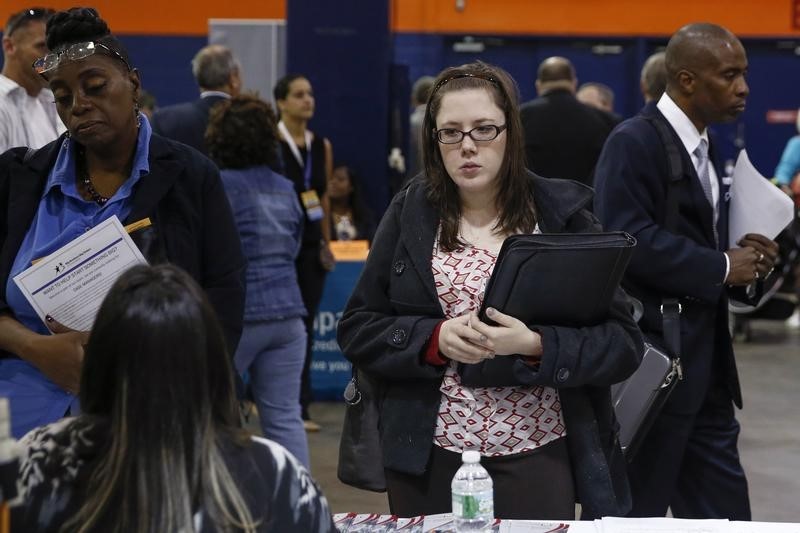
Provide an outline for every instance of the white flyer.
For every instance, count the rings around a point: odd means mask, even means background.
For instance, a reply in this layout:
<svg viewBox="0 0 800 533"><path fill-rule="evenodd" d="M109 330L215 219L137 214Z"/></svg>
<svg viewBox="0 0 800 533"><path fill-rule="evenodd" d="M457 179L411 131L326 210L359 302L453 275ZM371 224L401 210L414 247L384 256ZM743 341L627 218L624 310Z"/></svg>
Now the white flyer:
<svg viewBox="0 0 800 533"><path fill-rule="evenodd" d="M729 246L735 246L738 240L747 233L759 233L773 240L794 218L794 206L792 200L782 191L759 173L751 163L744 149L740 151L733 173L730 194L729 217Z"/></svg>
<svg viewBox="0 0 800 533"><path fill-rule="evenodd" d="M116 279L130 267L147 262L115 215L98 225L39 261L13 278L15 282L42 321L49 315L62 324L77 331L90 331L100 305Z"/></svg>

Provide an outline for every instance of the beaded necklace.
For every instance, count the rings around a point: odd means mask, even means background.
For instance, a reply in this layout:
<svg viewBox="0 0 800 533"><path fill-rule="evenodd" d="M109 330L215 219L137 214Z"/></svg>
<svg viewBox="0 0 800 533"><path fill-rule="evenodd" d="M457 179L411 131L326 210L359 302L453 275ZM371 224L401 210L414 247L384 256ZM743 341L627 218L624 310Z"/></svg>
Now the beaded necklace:
<svg viewBox="0 0 800 533"><path fill-rule="evenodd" d="M78 178L83 184L92 201L102 207L108 202L110 198L102 195L97 191L93 185L90 174L89 175L84 149L80 149L78 154L80 163L77 167L78 174Z"/></svg>

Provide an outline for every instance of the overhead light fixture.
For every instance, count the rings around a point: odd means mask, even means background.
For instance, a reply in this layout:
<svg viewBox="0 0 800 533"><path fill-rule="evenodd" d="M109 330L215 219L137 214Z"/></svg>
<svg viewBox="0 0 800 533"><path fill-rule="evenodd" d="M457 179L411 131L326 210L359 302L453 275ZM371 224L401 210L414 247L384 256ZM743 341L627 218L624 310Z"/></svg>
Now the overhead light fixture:
<svg viewBox="0 0 800 533"><path fill-rule="evenodd" d="M617 55L623 53L623 47L620 45L611 45L600 44L592 46L591 50L593 54L600 55Z"/></svg>
<svg viewBox="0 0 800 533"><path fill-rule="evenodd" d="M460 41L453 43L453 51L463 53L482 53L485 49L485 43L481 41L477 41L471 36L465 36L462 41Z"/></svg>

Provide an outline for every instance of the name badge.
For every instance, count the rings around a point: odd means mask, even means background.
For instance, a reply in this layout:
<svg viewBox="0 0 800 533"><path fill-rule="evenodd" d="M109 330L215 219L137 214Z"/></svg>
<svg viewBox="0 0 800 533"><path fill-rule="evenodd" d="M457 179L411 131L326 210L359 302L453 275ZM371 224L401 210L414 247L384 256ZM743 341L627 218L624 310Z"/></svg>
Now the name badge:
<svg viewBox="0 0 800 533"><path fill-rule="evenodd" d="M323 210L318 196L316 190L310 189L305 191L301 192L301 199L307 216L310 221L320 221L323 217Z"/></svg>

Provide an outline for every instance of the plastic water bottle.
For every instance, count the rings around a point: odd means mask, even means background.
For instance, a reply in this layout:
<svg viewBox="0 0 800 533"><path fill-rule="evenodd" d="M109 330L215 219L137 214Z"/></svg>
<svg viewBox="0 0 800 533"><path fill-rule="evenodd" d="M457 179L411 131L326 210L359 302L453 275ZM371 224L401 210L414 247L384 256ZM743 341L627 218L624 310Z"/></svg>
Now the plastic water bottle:
<svg viewBox="0 0 800 533"><path fill-rule="evenodd" d="M480 453L473 450L462 452L462 465L456 473L451 483L452 497L452 512L454 516L455 531L459 533L466 532L485 531L490 528L494 520L493 491L493 482L487 471L480 463Z"/></svg>

